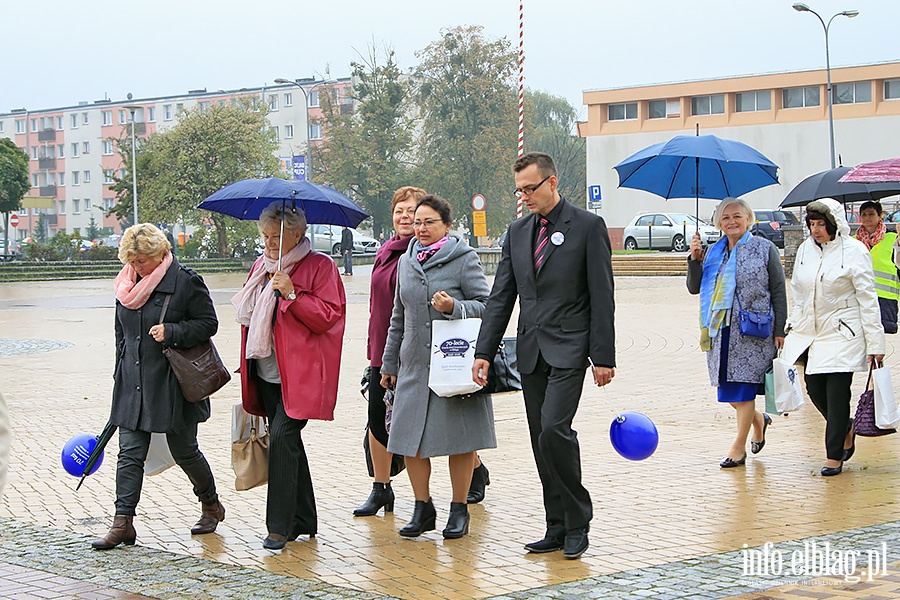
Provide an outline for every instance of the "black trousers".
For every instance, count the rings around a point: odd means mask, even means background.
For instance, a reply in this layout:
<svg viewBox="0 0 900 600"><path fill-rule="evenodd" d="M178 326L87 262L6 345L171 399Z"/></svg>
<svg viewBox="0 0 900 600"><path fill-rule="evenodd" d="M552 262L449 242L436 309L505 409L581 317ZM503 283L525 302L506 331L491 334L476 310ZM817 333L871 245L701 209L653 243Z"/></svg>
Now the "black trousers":
<svg viewBox="0 0 900 600"><path fill-rule="evenodd" d="M303 534L312 535L317 534L317 514L310 470L301 434L308 421L292 419L285 413L280 384L273 384L256 378L260 397L265 407L269 422L269 478L267 496L266 521L268 532L293 538Z"/></svg>
<svg viewBox="0 0 900 600"><path fill-rule="evenodd" d="M827 459L842 461L844 444L849 427L851 388L853 372L841 372L843 373L806 374L805 379L808 395L817 409L826 418L825 442Z"/></svg>
<svg viewBox="0 0 900 600"><path fill-rule="evenodd" d="M379 367L372 366L371 371L368 390L368 427L376 440L386 447L387 447L389 436L385 426L386 408L384 398L386 390L381 385L380 380L381 376Z"/></svg>
<svg viewBox="0 0 900 600"><path fill-rule="evenodd" d="M566 531L586 526L592 518L592 503L588 492L581 483L582 474L577 434L571 426L578 407L584 383L585 369L562 369L551 367L540 354L534 372L522 375L523 394L534 456L542 485L547 526L546 535L561 538Z"/></svg>
<svg viewBox="0 0 900 600"><path fill-rule="evenodd" d="M119 428L119 444L120 448L117 462L115 514L133 516L140 498L144 474L144 465L150 445L151 433ZM214 478L207 460L200 451L197 441L197 424L195 423L176 433L166 433L167 443L174 459L186 474L193 485L193 492L203 504L214 504L218 499Z"/></svg>

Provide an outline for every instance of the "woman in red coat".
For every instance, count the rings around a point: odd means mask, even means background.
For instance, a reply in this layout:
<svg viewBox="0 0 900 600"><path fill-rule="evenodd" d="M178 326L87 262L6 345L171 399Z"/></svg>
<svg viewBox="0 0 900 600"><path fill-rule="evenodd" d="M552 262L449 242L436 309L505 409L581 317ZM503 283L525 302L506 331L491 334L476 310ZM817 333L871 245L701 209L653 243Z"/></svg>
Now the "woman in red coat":
<svg viewBox="0 0 900 600"><path fill-rule="evenodd" d="M266 251L254 264L242 289L232 300L242 332L241 346L242 402L247 413L269 417L269 478L266 518L268 533L262 544L265 549L277 550L304 533L314 538L317 528L317 517L311 476L301 434L309 419L332 420L336 402L346 307L345 292L336 266L330 257L312 250L305 235L307 227L305 216L299 209L286 209L279 200L266 208L260 216L259 227Z"/></svg>

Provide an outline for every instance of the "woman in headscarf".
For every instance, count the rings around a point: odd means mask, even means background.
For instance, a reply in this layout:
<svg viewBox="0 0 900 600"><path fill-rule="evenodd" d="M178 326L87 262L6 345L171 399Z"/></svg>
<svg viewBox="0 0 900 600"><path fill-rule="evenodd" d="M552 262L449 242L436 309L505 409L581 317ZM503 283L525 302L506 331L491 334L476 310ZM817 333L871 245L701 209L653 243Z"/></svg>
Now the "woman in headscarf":
<svg viewBox="0 0 900 600"><path fill-rule="evenodd" d="M306 235L307 223L303 212L277 200L262 211L258 225L265 247L264 254L256 260L242 289L232 299L241 328L241 383L243 407L249 414L269 417L269 476L266 513L268 535L263 541L263 548L277 550L304 534L314 537L317 531L317 516L311 474L301 434L309 419L332 420L336 402L346 309L345 293L337 267L330 257L312 250Z"/></svg>

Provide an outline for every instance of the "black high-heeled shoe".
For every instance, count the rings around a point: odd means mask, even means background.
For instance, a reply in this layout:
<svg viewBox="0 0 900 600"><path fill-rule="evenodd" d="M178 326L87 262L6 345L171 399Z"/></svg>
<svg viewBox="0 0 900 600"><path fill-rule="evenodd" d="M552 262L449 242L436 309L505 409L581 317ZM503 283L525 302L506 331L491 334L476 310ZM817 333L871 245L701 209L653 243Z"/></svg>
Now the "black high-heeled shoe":
<svg viewBox="0 0 900 600"><path fill-rule="evenodd" d="M851 439L851 447L843 450L842 462L848 461L855 453L855 445L856 433L854 427L854 419L851 417L848 432L852 432Z"/></svg>
<svg viewBox="0 0 900 600"><path fill-rule="evenodd" d="M404 537L416 537L427 531L431 531L435 529L436 515L436 510L430 497L428 501L415 501L414 513L410 522L399 531L399 534Z"/></svg>
<svg viewBox="0 0 900 600"><path fill-rule="evenodd" d="M771 417L767 414L763 412L764 420L764 425L762 433L762 440L758 442L751 440L751 453L758 454L764 447L766 443L766 432L767 428L772 422Z"/></svg>
<svg viewBox="0 0 900 600"><path fill-rule="evenodd" d="M747 455L745 451L741 459L737 460L727 457L720 462L720 468L732 468L745 465Z"/></svg>
<svg viewBox="0 0 900 600"><path fill-rule="evenodd" d="M490 484L489 472L483 461L473 472L473 476L467 496L467 504L475 504L480 502L484 499L486 486Z"/></svg>
<svg viewBox="0 0 900 600"><path fill-rule="evenodd" d="M263 540L263 548L270 550L278 550L283 549L287 541L286 537L279 534L270 534ZM279 539L271 537L274 535L277 535Z"/></svg>
<svg viewBox="0 0 900 600"><path fill-rule="evenodd" d="M821 470L821 475L826 477L838 475L842 472L842 465L836 467L823 467Z"/></svg>
<svg viewBox="0 0 900 600"><path fill-rule="evenodd" d="M353 511L354 516L374 516L383 506L386 513L393 512L395 497L390 482L386 483L374 482L372 490L368 498L365 503Z"/></svg>
<svg viewBox="0 0 900 600"><path fill-rule="evenodd" d="M468 533L470 517L467 508L467 504L463 503L451 502L449 518L446 526L442 532L444 538L449 539L457 539L462 537Z"/></svg>

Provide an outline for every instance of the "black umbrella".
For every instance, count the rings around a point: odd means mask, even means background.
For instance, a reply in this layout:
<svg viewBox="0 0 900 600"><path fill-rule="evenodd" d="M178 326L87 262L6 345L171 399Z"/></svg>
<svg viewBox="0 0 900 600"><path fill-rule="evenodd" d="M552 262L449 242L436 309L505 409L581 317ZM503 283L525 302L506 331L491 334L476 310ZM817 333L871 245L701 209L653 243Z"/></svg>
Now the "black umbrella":
<svg viewBox="0 0 900 600"><path fill-rule="evenodd" d="M81 487L86 477L90 474L112 436L118 427L109 421L101 433L97 438L97 442L87 459L81 479L76 487L76 491Z"/></svg>
<svg viewBox="0 0 900 600"><path fill-rule="evenodd" d="M781 207L789 207L804 206L814 200L825 198L832 198L841 203L872 201L900 193L900 183L881 183L873 184L851 183L841 183L837 181L846 174L852 167L841 166L836 168L817 173L807 177L794 187L787 195L781 203Z"/></svg>

